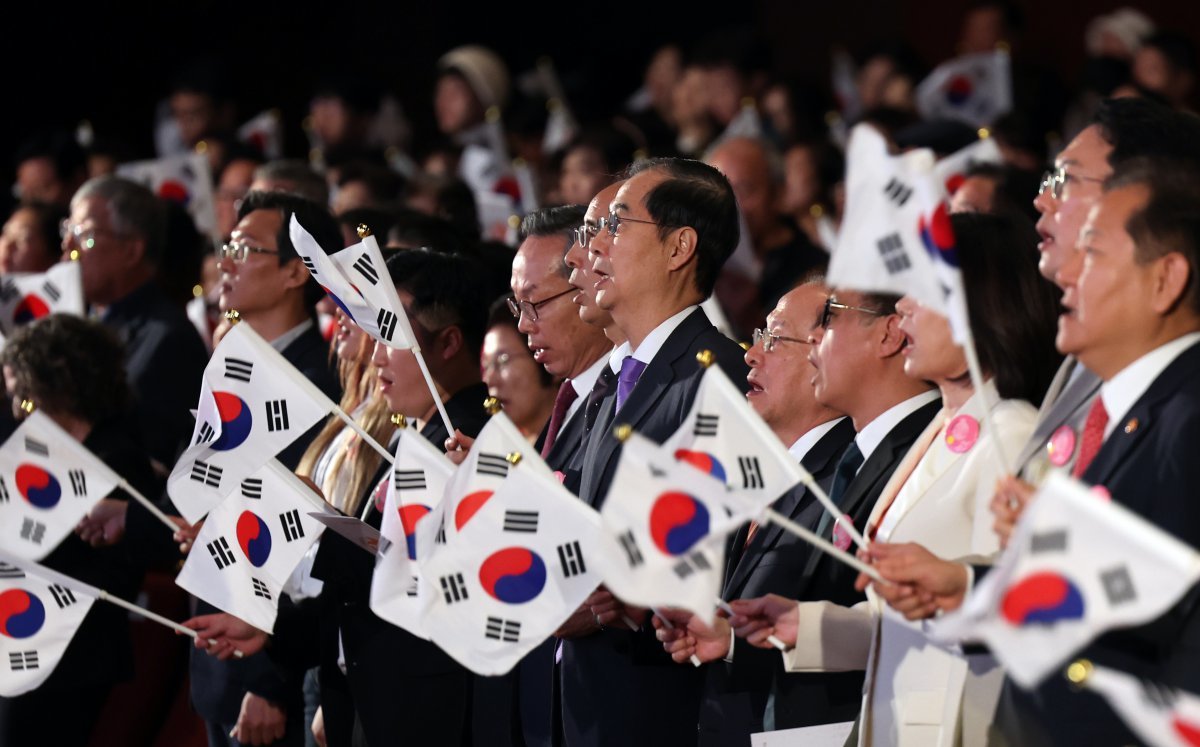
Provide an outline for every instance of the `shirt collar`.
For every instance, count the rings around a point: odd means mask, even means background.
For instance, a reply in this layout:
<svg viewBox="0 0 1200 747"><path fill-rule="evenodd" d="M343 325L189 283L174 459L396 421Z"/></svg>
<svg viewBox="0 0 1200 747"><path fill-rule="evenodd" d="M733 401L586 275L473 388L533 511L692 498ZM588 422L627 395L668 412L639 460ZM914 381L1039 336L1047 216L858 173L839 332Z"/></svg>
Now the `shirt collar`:
<svg viewBox="0 0 1200 747"><path fill-rule="evenodd" d="M1127 366L1106 382L1101 385L1100 394L1109 418L1104 434L1106 438L1157 378L1180 354L1200 341L1200 332L1193 332L1175 339L1145 354Z"/></svg>
<svg viewBox="0 0 1200 747"><path fill-rule="evenodd" d="M801 436L797 441L790 446L788 450L792 457L798 462L803 461L809 451L831 430L845 418L839 417L814 427Z"/></svg>
<svg viewBox="0 0 1200 747"><path fill-rule="evenodd" d="M584 371L574 378L570 379L571 384L579 398L585 397L591 392L600 376L603 366L609 361L608 357L602 355Z"/></svg>
<svg viewBox="0 0 1200 747"><path fill-rule="evenodd" d="M308 318L288 331L271 341L270 344L276 351L281 353L293 342L305 333L314 323L312 319Z"/></svg>
<svg viewBox="0 0 1200 747"><path fill-rule="evenodd" d="M649 365L671 334L698 306L690 305L663 321L651 331L632 354L635 359Z"/></svg>
<svg viewBox="0 0 1200 747"><path fill-rule="evenodd" d="M929 390L894 405L865 426L855 435L855 442L858 446L863 456L863 464L867 461L885 437L903 420L914 412L927 404L935 401L941 396L937 390Z"/></svg>

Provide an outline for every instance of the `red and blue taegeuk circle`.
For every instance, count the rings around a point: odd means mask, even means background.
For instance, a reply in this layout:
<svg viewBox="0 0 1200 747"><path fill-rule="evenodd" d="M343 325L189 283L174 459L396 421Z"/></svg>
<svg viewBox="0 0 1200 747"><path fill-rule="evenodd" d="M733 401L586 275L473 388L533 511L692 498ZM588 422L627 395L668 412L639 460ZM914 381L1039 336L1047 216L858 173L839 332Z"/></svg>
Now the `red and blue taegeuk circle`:
<svg viewBox="0 0 1200 747"><path fill-rule="evenodd" d="M213 394L221 422L222 430L220 436L208 446L213 449L219 451L227 451L238 447L246 440L253 428L253 419L250 408L245 401L233 393L214 390Z"/></svg>
<svg viewBox="0 0 1200 747"><path fill-rule="evenodd" d="M158 188L158 196L162 199L186 207L191 199L191 195L186 185L179 181L170 179L162 182Z"/></svg>
<svg viewBox="0 0 1200 747"><path fill-rule="evenodd" d="M245 511L239 516L236 526L236 534L238 543L243 553L253 566L260 567L266 563L270 555L272 546L272 539L268 526L261 518L251 511Z"/></svg>
<svg viewBox="0 0 1200 747"><path fill-rule="evenodd" d="M956 106L961 106L970 100L974 92L974 83L968 76L958 75L952 78L945 84L944 89L946 99L949 104Z"/></svg>
<svg viewBox="0 0 1200 747"><path fill-rule="evenodd" d="M494 491L490 490L481 490L469 494L465 496L460 500L455 509L455 525L456 529L461 530L470 519L491 497Z"/></svg>
<svg viewBox="0 0 1200 747"><path fill-rule="evenodd" d="M398 510L399 517L405 536L409 560L416 560L416 536L415 532L418 521L430 513L431 507L420 504L401 505Z"/></svg>
<svg viewBox="0 0 1200 747"><path fill-rule="evenodd" d="M62 495L61 485L54 475L41 467L33 464L24 463L17 467L15 474L15 481L19 492L30 504L41 509L49 509L57 505Z"/></svg>
<svg viewBox="0 0 1200 747"><path fill-rule="evenodd" d="M649 520L651 537L657 547L665 554L675 556L685 553L710 531L710 514L704 504L689 494L676 491L669 491L658 496L651 509Z"/></svg>
<svg viewBox="0 0 1200 747"><path fill-rule="evenodd" d="M713 454L706 452L677 449L674 455L677 460L688 464L701 470L722 482L726 482L726 472L722 464Z"/></svg>
<svg viewBox="0 0 1200 747"><path fill-rule="evenodd" d="M511 604L523 604L536 598L544 588L547 578L547 567L538 554L524 547L509 547L493 553L482 562L479 571L479 580L485 591L491 596L499 601Z"/></svg>
<svg viewBox="0 0 1200 747"><path fill-rule="evenodd" d="M944 201L938 204L933 213L928 216L922 215L919 222L919 231L922 242L930 255L936 258L940 257L941 261L952 267L959 267L955 238L947 206Z"/></svg>
<svg viewBox="0 0 1200 747"><path fill-rule="evenodd" d="M36 635L43 627L46 617L45 606L37 596L23 589L10 589L0 593L0 634L16 639L24 639Z"/></svg>
<svg viewBox="0 0 1200 747"><path fill-rule="evenodd" d="M12 318L13 323L19 325L25 324L48 315L51 311L48 304L40 297L32 293L23 297L13 309Z"/></svg>
<svg viewBox="0 0 1200 747"><path fill-rule="evenodd" d="M1085 610L1084 600L1079 588L1070 580L1057 572L1041 571L1025 577L1013 584L1006 592L1001 602L1001 613L1004 619L1017 626L1036 624L1049 624L1083 618Z"/></svg>

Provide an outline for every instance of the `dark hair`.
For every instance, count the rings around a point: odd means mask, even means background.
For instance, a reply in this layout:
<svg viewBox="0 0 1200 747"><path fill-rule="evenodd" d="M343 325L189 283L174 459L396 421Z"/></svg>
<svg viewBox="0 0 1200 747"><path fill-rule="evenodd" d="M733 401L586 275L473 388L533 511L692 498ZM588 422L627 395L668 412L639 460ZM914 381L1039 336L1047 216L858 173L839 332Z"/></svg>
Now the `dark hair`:
<svg viewBox="0 0 1200 747"><path fill-rule="evenodd" d="M329 201L329 188L323 176L319 174L305 161L298 159L276 159L268 162L258 167L254 173L254 180L265 180L289 183L289 188L270 190L295 194L322 205L327 205Z"/></svg>
<svg viewBox="0 0 1200 747"><path fill-rule="evenodd" d="M897 314L896 307L902 296L894 294L871 292L862 292L862 307L873 310L882 316Z"/></svg>
<svg viewBox="0 0 1200 747"><path fill-rule="evenodd" d="M10 336L0 356L0 363L11 370L16 380L15 390L9 395L33 400L47 413L69 413L94 425L124 412L130 400L130 391L127 383L123 347L113 332L102 324L71 315L55 313L19 328Z"/></svg>
<svg viewBox="0 0 1200 747"><path fill-rule="evenodd" d="M83 184L71 199L72 205L94 197L103 200L114 231L120 234L132 235L142 239L145 247L143 260L147 265L158 266L163 256L167 233L167 207L148 187L123 177L106 175L92 178Z"/></svg>
<svg viewBox="0 0 1200 747"><path fill-rule="evenodd" d="M562 255L564 259L574 242L574 229L583 224L586 207L581 205L570 205L544 208L529 213L522 219L518 236L522 242L531 236L538 237L559 236L564 242ZM571 273L564 261L559 263L558 272L565 277Z"/></svg>
<svg viewBox="0 0 1200 747"><path fill-rule="evenodd" d="M289 228L291 219L294 214L301 225L329 255L345 248L339 224L324 206L292 193L253 190L247 193L238 210L239 221L250 213L260 210L274 210L279 212L282 218L281 226L276 235L279 265L300 259L290 238ZM319 285L310 277L304 288L304 300L306 308L312 309L324 294Z"/></svg>
<svg viewBox="0 0 1200 747"><path fill-rule="evenodd" d="M435 251L451 254L464 251L469 242L448 220L430 215L410 208L401 207L392 211L392 223L387 234L388 245L400 244L405 248L428 248Z"/></svg>
<svg viewBox="0 0 1200 747"><path fill-rule="evenodd" d="M1197 72L1196 48L1192 40L1182 33L1169 31L1160 31L1146 38L1142 44L1143 48L1154 48L1164 57L1168 64L1178 72Z"/></svg>
<svg viewBox="0 0 1200 747"><path fill-rule="evenodd" d="M351 182L360 181L366 186L373 206L380 207L391 204L399 198L405 187L406 182L403 176L384 165L363 160L353 160L341 166L337 183L340 188Z"/></svg>
<svg viewBox="0 0 1200 747"><path fill-rule="evenodd" d="M629 167L628 178L647 171L660 171L667 177L645 195L644 205L652 219L660 224L659 235L662 240L675 228L683 226L692 227L697 232L695 286L704 299L712 295L719 272L736 247L740 233L736 203L731 185L720 171L698 160L675 158L654 158L638 162Z"/></svg>
<svg viewBox="0 0 1200 747"><path fill-rule="evenodd" d="M1162 156L1167 158L1200 161L1200 119L1194 115L1176 111L1164 105L1142 98L1120 98L1101 101L1092 122L1099 126L1102 136L1112 147L1107 161L1115 172L1127 161L1133 158Z"/></svg>
<svg viewBox="0 0 1200 747"><path fill-rule="evenodd" d="M201 282L202 267L205 254L211 250L211 244L197 229L191 216L182 204L171 201L164 201L166 220L166 231L168 251L164 253L157 269L158 284L172 301L183 307L194 297L194 287Z"/></svg>
<svg viewBox="0 0 1200 747"><path fill-rule="evenodd" d="M1037 173L1008 165L988 162L971 164L964 173L965 178L978 177L985 178L993 182L995 187L991 209L985 212L995 213L1010 212L1019 213L1036 222L1039 216L1028 195L1036 194L1040 183L1040 177Z"/></svg>
<svg viewBox="0 0 1200 747"><path fill-rule="evenodd" d="M387 260L388 269L397 289L407 292L414 299L408 311L414 320L428 330L435 331L451 326L457 326L465 338L468 353L478 360L487 323L487 299L494 297L486 294L479 267L462 256L445 254L419 249L398 252Z"/></svg>
<svg viewBox="0 0 1200 747"><path fill-rule="evenodd" d="M604 164L605 173L611 175L613 179L633 160L633 154L637 147L632 138L612 125L603 124L586 127L562 150L565 155L576 149L588 149L598 154Z"/></svg>
<svg viewBox="0 0 1200 747"><path fill-rule="evenodd" d="M1197 287L1200 270L1200 213L1196 210L1200 202L1200 170L1195 163L1185 163L1164 159L1139 159L1128 162L1123 170L1114 175L1105 185L1105 191L1136 185L1142 185L1150 192L1146 202L1128 218L1125 228L1135 245L1135 259L1140 265L1174 252L1183 255L1189 265L1190 274L1183 298L1193 313L1200 313L1200 292Z"/></svg>
<svg viewBox="0 0 1200 747"><path fill-rule="evenodd" d="M1003 0L975 0L968 4L967 13L979 10L991 8L998 10L1002 16L1007 30L1011 33L1018 33L1023 31L1025 23L1024 15L1020 7L1014 2Z"/></svg>
<svg viewBox="0 0 1200 747"><path fill-rule="evenodd" d="M9 217L22 209L33 213L35 228L38 236L44 243L46 250L46 259L55 264L61 256L61 241L60 230L63 221L68 218L68 211L63 207L42 202L32 201L16 205Z"/></svg>
<svg viewBox="0 0 1200 747"><path fill-rule="evenodd" d="M490 304L488 311L487 331L497 327L508 327L520 338L525 337L518 327L518 319L513 316L507 305L508 299L512 297L511 293L502 295ZM554 377L539 364L535 366L538 372L540 385L544 388L550 387L554 382ZM528 348L522 347L527 355L533 356Z"/></svg>
<svg viewBox="0 0 1200 747"><path fill-rule="evenodd" d="M72 133L64 130L60 130L33 136L18 147L14 163L18 166L26 161L43 157L52 162L57 179L68 182L86 175L87 163L87 156L84 150L78 143Z"/></svg>
<svg viewBox="0 0 1200 747"><path fill-rule="evenodd" d="M444 219L457 230L464 241L477 241L481 234L477 207L474 194L469 186L462 179L430 176L417 176L410 181L405 195L410 197L420 194L428 194L432 196L437 210L436 217Z"/></svg>
<svg viewBox="0 0 1200 747"><path fill-rule="evenodd" d="M817 189L816 202L832 213L835 204L834 189L837 184L844 182L846 169L845 158L841 150L826 138L817 138L809 140L800 140L791 144L784 152L785 156L791 149L800 148L809 150L814 164L817 181Z"/></svg>
<svg viewBox="0 0 1200 747"><path fill-rule="evenodd" d="M1006 399L1021 399L1038 405L1062 360L1054 345L1057 327L1058 293L1055 287L1038 273L1037 234L1030 220L1014 214L996 215L977 213L961 213L950 216L961 274L970 325L981 367L993 376L1000 396Z"/></svg>
<svg viewBox="0 0 1200 747"><path fill-rule="evenodd" d="M373 207L361 207L348 210L337 216L336 219L341 226L349 227L354 232L359 225L366 225L382 246L388 243L387 238L396 218L392 211Z"/></svg>

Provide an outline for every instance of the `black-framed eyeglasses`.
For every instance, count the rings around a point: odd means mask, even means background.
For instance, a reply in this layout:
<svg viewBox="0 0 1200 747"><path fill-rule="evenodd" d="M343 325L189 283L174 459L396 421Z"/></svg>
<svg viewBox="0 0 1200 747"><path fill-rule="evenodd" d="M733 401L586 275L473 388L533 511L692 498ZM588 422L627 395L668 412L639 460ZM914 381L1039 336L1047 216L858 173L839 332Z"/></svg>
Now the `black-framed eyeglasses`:
<svg viewBox="0 0 1200 747"><path fill-rule="evenodd" d="M599 232L600 228L599 225L594 225L585 223L574 229L574 234L575 240L582 249L587 249L590 242Z"/></svg>
<svg viewBox="0 0 1200 747"><path fill-rule="evenodd" d="M1054 200L1061 200L1066 184L1072 180L1077 180L1098 183L1103 183L1105 179L1068 173L1066 166L1059 166L1044 173L1038 191L1039 196L1049 190Z"/></svg>
<svg viewBox="0 0 1200 747"><path fill-rule="evenodd" d="M810 340L778 335L773 333L768 330L757 328L752 331L752 345L758 345L761 341L764 352L771 352L780 341L792 342L803 344L811 344Z"/></svg>
<svg viewBox="0 0 1200 747"><path fill-rule="evenodd" d="M600 229L607 229L611 237L616 237L622 223L626 222L644 224L657 226L661 228L678 228L679 226L667 224L662 224L654 221L618 216L614 212L610 212L608 216L600 218L597 231Z"/></svg>
<svg viewBox="0 0 1200 747"><path fill-rule="evenodd" d="M222 245L217 251L217 256L218 260L227 258L237 263L243 263L250 254L266 254L279 255L279 251L250 245L239 241L231 241Z"/></svg>
<svg viewBox="0 0 1200 747"><path fill-rule="evenodd" d="M63 220L60 224L60 237L64 240L71 240L73 244L84 250L92 249L95 245L95 235L107 235L119 239L127 238L125 234L92 226L87 227L72 223L68 220Z"/></svg>
<svg viewBox="0 0 1200 747"><path fill-rule="evenodd" d="M535 302L531 301L519 301L510 295L506 300L507 305L510 312L515 318L520 319L523 313L530 321L538 322L538 309L548 303L569 293L576 292L578 289L572 286L559 293Z"/></svg>
<svg viewBox="0 0 1200 747"><path fill-rule="evenodd" d="M832 298L827 298L824 304L819 322L819 326L823 329L828 329L832 319L834 309L841 310L857 311L875 316L885 316L886 314L877 310L843 304L832 300Z"/></svg>

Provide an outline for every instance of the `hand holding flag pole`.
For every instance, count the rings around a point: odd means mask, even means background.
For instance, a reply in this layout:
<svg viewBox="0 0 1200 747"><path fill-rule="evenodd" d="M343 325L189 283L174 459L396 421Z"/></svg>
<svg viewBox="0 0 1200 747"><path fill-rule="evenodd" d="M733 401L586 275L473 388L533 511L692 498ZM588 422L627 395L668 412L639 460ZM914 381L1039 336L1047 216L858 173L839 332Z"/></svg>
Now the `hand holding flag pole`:
<svg viewBox="0 0 1200 747"><path fill-rule="evenodd" d="M663 614L658 608L651 608L652 613L662 621L665 628L669 630L674 630L676 626L672 623L668 617ZM703 663L694 653L690 657L690 661L694 667L700 667Z"/></svg>
<svg viewBox="0 0 1200 747"><path fill-rule="evenodd" d="M727 614L731 618L736 614L730 605L721 597L717 597L715 601L717 607ZM787 651L787 646L778 638L774 634L767 636L767 641L778 650L783 651Z"/></svg>

